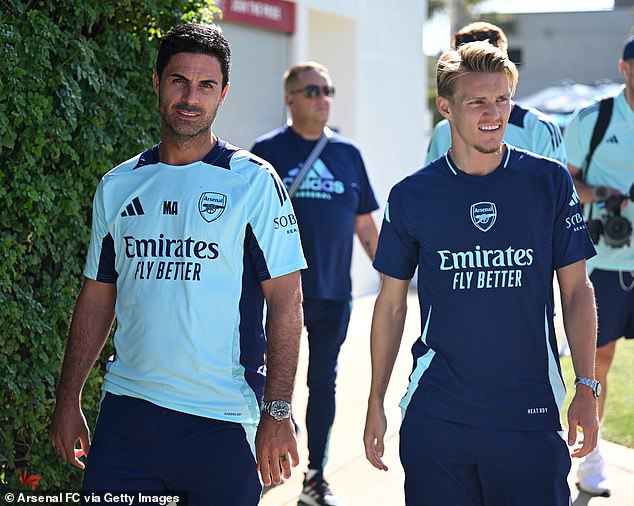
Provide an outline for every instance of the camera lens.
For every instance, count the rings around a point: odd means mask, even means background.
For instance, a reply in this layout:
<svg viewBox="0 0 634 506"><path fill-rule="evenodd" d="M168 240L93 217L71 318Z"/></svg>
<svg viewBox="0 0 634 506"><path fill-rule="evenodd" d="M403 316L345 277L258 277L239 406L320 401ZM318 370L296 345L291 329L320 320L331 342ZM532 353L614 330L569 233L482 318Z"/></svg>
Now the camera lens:
<svg viewBox="0 0 634 506"><path fill-rule="evenodd" d="M613 247L622 247L629 244L632 233L632 225L630 221L621 216L611 216L606 219L603 228L603 233L606 245Z"/></svg>

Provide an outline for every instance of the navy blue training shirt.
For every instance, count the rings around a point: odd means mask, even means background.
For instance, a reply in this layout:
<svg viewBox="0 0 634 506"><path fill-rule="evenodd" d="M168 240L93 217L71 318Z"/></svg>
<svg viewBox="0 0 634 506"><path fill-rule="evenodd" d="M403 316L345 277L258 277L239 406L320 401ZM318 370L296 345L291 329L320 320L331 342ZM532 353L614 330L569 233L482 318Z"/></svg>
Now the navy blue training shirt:
<svg viewBox="0 0 634 506"><path fill-rule="evenodd" d="M459 170L447 154L395 185L389 197L374 265L381 272L398 279L410 279L418 266L418 292L422 321L422 334L412 347L414 362L408 390L401 403L403 410L413 410L431 416L469 425L508 430L560 430L560 416L565 390L559 365L553 317L554 305L552 287L554 270L593 256L595 251L584 224L578 198L568 171L558 162L507 146L501 165L487 176L473 176Z"/></svg>
<svg viewBox="0 0 634 506"><path fill-rule="evenodd" d="M309 268L301 272L304 297L331 300L351 300L351 286L350 271L356 216L377 210L378 204L368 178L360 151L354 143L335 132L298 189L293 199L293 205L297 217L303 249ZM291 185L317 141L305 140L287 125L257 139L251 151L271 163L287 186Z"/></svg>

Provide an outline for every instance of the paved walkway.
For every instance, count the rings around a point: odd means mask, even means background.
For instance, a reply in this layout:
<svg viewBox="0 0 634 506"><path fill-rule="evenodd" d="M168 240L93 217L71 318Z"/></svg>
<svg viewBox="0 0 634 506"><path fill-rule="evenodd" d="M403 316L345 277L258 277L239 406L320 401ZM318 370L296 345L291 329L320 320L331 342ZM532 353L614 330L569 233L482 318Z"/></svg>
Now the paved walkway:
<svg viewBox="0 0 634 506"><path fill-rule="evenodd" d="M420 333L420 321L416 296L412 293L408 302L409 308L401 349L397 360L385 403L388 426L385 461L389 468L387 472L378 471L366 461L362 439L370 380L369 334L375 295L355 299L348 337L341 351L337 398L337 415L331 438L329 462L326 468L326 476L334 493L348 506L404 506L403 483L403 473L398 456L398 430L400 422L400 411L398 403L406 388L408 376L411 370L410 346ZM574 506L634 506L634 450L606 442L603 447L614 489L611 498L593 497L578 492L575 482L576 461L569 479ZM302 461L299 467L295 468L291 479L269 491L260 502L261 506L296 506L307 461L306 433L302 430L299 435L300 457ZM297 420L302 424L306 406L307 390L305 385L307 362L307 339L303 339L294 400L293 404Z"/></svg>

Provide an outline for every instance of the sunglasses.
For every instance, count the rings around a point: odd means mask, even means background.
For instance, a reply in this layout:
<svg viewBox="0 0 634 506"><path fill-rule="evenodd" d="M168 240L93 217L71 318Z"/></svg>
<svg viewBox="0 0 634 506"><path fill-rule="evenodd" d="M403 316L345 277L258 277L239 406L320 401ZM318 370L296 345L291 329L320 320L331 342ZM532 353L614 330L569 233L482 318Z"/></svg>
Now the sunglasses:
<svg viewBox="0 0 634 506"><path fill-rule="evenodd" d="M458 35L455 36L455 46L456 48L464 44L476 41L484 41L488 40L492 45L496 45L498 41L499 37L499 33L492 31L478 31L480 32L475 32Z"/></svg>
<svg viewBox="0 0 634 506"><path fill-rule="evenodd" d="M322 95L322 94L326 97L333 97L335 93L335 88L331 86L323 85L325 86L313 85L307 85L303 88L289 92L289 94L303 93L306 98L316 98Z"/></svg>

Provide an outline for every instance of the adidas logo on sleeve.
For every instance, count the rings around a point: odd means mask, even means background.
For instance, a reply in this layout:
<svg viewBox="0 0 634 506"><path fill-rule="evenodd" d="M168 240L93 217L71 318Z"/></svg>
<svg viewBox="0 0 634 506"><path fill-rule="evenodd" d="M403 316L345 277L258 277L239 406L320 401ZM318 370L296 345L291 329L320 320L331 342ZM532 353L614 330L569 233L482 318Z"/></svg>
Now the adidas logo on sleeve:
<svg viewBox="0 0 634 506"><path fill-rule="evenodd" d="M135 197L132 202L127 205L124 211L121 212L121 217L125 217L136 216L144 215L145 213L141 204L139 197Z"/></svg>

